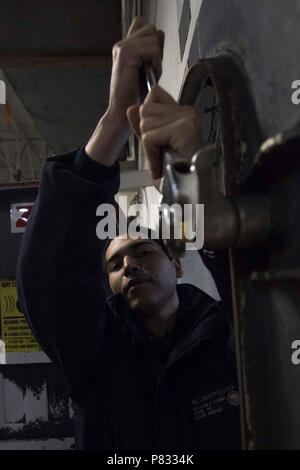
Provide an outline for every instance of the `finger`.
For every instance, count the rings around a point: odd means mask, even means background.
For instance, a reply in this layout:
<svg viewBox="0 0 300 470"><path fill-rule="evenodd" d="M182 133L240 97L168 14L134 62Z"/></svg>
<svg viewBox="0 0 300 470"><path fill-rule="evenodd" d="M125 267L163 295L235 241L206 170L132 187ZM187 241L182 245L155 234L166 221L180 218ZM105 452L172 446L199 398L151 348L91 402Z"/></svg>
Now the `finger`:
<svg viewBox="0 0 300 470"><path fill-rule="evenodd" d="M162 148L156 145L153 139L152 133L150 132L143 135L142 139L142 143L144 151L146 157L146 161L147 167L152 179L159 179L162 175Z"/></svg>
<svg viewBox="0 0 300 470"><path fill-rule="evenodd" d="M142 133L148 132L150 130L158 128L173 123L179 125L183 125L184 132L188 132L193 138L194 141L198 135L202 135L202 116L196 108L191 106L181 106L176 104L168 104L154 103L150 102L142 105L140 108L140 129ZM182 132L179 127L178 131L181 135Z"/></svg>
<svg viewBox="0 0 300 470"><path fill-rule="evenodd" d="M135 39L139 39L141 41L148 37L149 38L151 37L152 41L155 39L157 43L157 51L154 51L150 58L148 59L151 63L157 82L162 74L162 59L163 55L164 37L164 32L156 30L155 26L148 24L135 32L131 37Z"/></svg>
<svg viewBox="0 0 300 470"><path fill-rule="evenodd" d="M167 145L177 154L189 159L202 145L201 135L195 135L193 127L187 119L181 119L167 125L142 134L142 142L145 154L150 166L150 171L154 178L159 178L162 174L162 166L163 150Z"/></svg>
<svg viewBox="0 0 300 470"><path fill-rule="evenodd" d="M131 105L127 110L127 117L131 127L133 131L138 138L140 138L141 134L140 129L140 123L139 110L139 106L137 105Z"/></svg>
<svg viewBox="0 0 300 470"><path fill-rule="evenodd" d="M146 104L145 105L145 100L144 103L140 108L140 119L145 119L149 117L159 118L160 117L164 115L171 115L176 116L181 115L181 110L178 109L178 105L170 104L154 103L150 102Z"/></svg>
<svg viewBox="0 0 300 470"><path fill-rule="evenodd" d="M118 48L116 49L126 51L126 56L132 58L138 58L141 62L141 66L143 62L148 63L152 63L153 60L161 68L160 50L159 41L157 35L152 35L144 36L137 38L131 39L117 43Z"/></svg>
<svg viewBox="0 0 300 470"><path fill-rule="evenodd" d="M159 155L156 157L152 154L153 155L151 159L146 158L146 168L148 171L152 180L159 180L162 178L163 172L163 163L161 155Z"/></svg>
<svg viewBox="0 0 300 470"><path fill-rule="evenodd" d="M182 116L175 116L174 113L170 112L166 114L154 117L148 117L141 120L139 124L140 128L140 132L143 134L152 130L154 130L165 126L172 123Z"/></svg>
<svg viewBox="0 0 300 470"><path fill-rule="evenodd" d="M142 135L142 143L145 150L148 154L149 160L153 158L157 158L160 153L160 148L166 147L172 139L174 132L178 132L178 127L177 123L171 123L167 125L147 132ZM175 151L178 150L174 148Z"/></svg>
<svg viewBox="0 0 300 470"><path fill-rule="evenodd" d="M151 24L143 24L145 25L139 28L131 34L130 38L140 38L146 36L155 35L159 39L158 31L157 30L155 26Z"/></svg>
<svg viewBox="0 0 300 470"><path fill-rule="evenodd" d="M134 18L131 24L127 33L127 38L146 25L146 22L142 17L138 16Z"/></svg>
<svg viewBox="0 0 300 470"><path fill-rule="evenodd" d="M154 86L151 90L146 97L144 104L151 102L152 103L157 103L170 104L177 105L176 101L174 100L170 94L166 92L163 88L159 86Z"/></svg>
<svg viewBox="0 0 300 470"><path fill-rule="evenodd" d="M172 126L166 126L162 128L150 131L142 135L142 143L145 154L148 162L149 170L153 179L161 178L162 174L162 168L163 148L168 145L169 140L170 136L170 128Z"/></svg>
<svg viewBox="0 0 300 470"><path fill-rule="evenodd" d="M150 63L153 69L156 80L158 81L162 73L162 65L160 47L159 39L157 35L152 34L147 36L142 36L139 38L135 38L135 40L139 41L138 47L142 58L145 63Z"/></svg>
<svg viewBox="0 0 300 470"><path fill-rule="evenodd" d="M162 67L161 48L160 39L155 27L151 25L148 25L143 28L137 31L130 39L137 41L140 54L143 58L144 62L148 62L151 63L155 76L158 81L162 73Z"/></svg>

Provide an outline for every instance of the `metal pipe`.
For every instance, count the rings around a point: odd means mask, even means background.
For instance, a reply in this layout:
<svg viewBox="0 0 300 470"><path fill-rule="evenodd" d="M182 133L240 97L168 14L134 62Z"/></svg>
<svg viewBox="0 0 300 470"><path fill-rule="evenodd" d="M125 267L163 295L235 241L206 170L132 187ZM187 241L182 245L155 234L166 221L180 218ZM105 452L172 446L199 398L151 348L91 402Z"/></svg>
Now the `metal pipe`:
<svg viewBox="0 0 300 470"><path fill-rule="evenodd" d="M196 165L199 180L198 189L198 202L204 205L204 247L211 250L217 249L221 249L234 246L238 248L247 248L261 245L265 243L271 230L272 224L272 215L271 208L268 201L263 195L257 194L249 194L231 197L227 197L218 190L216 182L216 175L218 166L220 162L221 149L212 144L200 150L195 158L195 167Z"/></svg>

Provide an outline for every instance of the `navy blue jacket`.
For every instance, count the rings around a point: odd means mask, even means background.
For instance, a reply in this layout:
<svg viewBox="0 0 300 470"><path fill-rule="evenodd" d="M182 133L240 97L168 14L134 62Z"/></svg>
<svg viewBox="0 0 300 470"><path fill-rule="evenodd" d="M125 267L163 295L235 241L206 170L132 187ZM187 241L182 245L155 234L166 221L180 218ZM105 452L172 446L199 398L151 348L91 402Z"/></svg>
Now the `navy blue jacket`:
<svg viewBox="0 0 300 470"><path fill-rule="evenodd" d="M120 293L105 299L101 257L103 242L96 237L96 226L99 220L95 212L100 203L112 203L119 186L119 167L117 163L108 168L86 157L83 146L79 151L48 158L43 168L39 193L24 235L18 261L17 271L18 307L24 313L35 336L46 353L63 371L75 408L76 447L80 449L146 449L159 450L232 449L240 448L240 428L235 361L229 343L232 333L232 324L218 303L196 287L185 284L177 286L180 303L175 325L165 338L155 337L135 319L124 303Z"/></svg>

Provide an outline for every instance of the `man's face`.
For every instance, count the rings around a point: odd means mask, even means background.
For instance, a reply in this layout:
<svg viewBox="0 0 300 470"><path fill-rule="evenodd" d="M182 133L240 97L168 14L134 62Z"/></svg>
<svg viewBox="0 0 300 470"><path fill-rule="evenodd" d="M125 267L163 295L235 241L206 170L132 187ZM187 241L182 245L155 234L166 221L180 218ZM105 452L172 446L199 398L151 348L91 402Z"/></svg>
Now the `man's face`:
<svg viewBox="0 0 300 470"><path fill-rule="evenodd" d="M128 238L124 239L116 237L110 244L106 252L106 260L110 286L113 293L121 293L126 301L130 309L134 311L148 311L150 306L155 308L170 300L176 293L176 277L179 276L180 266L179 260L175 259L170 260L158 244L154 241L150 239L139 239L135 240Z"/></svg>

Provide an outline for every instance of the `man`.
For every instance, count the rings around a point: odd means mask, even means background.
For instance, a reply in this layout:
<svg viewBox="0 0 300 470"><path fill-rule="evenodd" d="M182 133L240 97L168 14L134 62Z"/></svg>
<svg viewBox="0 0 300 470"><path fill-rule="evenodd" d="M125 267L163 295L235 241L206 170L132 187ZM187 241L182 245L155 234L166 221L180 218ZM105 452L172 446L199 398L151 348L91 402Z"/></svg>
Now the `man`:
<svg viewBox="0 0 300 470"><path fill-rule="evenodd" d="M228 346L232 330L231 323L216 302L197 288L188 285L176 286L176 279L182 275L179 259L169 259L159 241L117 237L109 243L104 254L113 296L106 300L102 283L102 257L105 244L96 237L96 210L100 203L113 203L119 184L118 154L130 131L128 121L142 140L148 160L149 171L155 181L161 177L160 151L167 144L188 158L201 147L200 121L193 109L179 107L159 86L149 94L143 106L139 109L139 72L145 62L151 62L157 76L161 73L163 34L137 17L133 23L126 38L114 47L109 107L88 143L77 151L46 160L41 178L40 191L24 235L17 268L18 304L45 352L63 370L76 410L76 446L80 449L138 449L169 450L240 448L239 415L235 365Z"/></svg>

